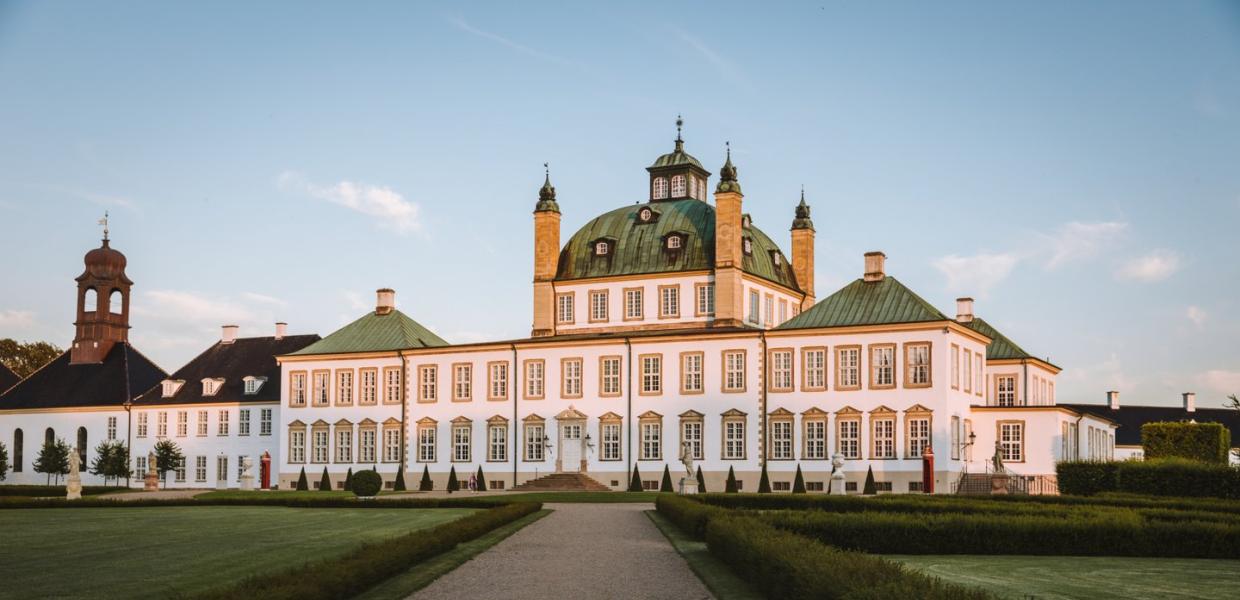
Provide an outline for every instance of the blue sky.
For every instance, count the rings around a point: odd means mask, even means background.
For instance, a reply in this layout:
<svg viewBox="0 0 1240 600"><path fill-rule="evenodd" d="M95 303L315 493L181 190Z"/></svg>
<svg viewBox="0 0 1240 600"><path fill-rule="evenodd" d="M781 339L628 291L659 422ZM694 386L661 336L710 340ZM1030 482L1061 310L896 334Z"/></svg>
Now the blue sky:
<svg viewBox="0 0 1240 600"><path fill-rule="evenodd" d="M0 2L0 253L0 336L69 343L81 255L99 242L98 217L110 210L114 245L128 255L134 287L132 340L169 371L217 339L219 324L238 321L244 334L268 335L274 320L288 320L292 331L326 334L370 308L376 287L394 286L402 309L454 342L525 336L529 331L533 204L548 160L563 212L563 238L600 212L645 198L646 165L673 146L675 114L684 114L686 148L716 173L730 140L753 220L786 248L793 207L803 184L817 225L817 292L822 297L861 274L863 251L883 249L891 272L949 315L959 294L977 297L977 311L1029 350L1062 366L1060 401L1102 401L1105 389L1119 389L1126 403L1175 403L1181 391L1197 391L1204 407L1240 390L1240 10L1226 2L861 3L839 2L761 6L757 3L203 3Z"/></svg>

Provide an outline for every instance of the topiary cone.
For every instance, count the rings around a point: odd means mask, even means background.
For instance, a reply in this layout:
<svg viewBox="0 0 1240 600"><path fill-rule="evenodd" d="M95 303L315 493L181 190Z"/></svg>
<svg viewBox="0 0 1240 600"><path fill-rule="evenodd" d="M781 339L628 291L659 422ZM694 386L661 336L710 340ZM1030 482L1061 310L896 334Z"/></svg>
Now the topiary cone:
<svg viewBox="0 0 1240 600"><path fill-rule="evenodd" d="M309 486L304 467L302 467L300 471L299 477L296 486L296 491L309 491Z"/></svg>
<svg viewBox="0 0 1240 600"><path fill-rule="evenodd" d="M863 495L875 495L877 491L872 469L872 466L867 469L867 475L864 483L863 490Z"/></svg>
<svg viewBox="0 0 1240 600"><path fill-rule="evenodd" d="M487 485L482 467L479 465L476 477L476 491L487 491Z"/></svg>
<svg viewBox="0 0 1240 600"><path fill-rule="evenodd" d="M406 491L406 485L404 479L404 469L403 467L398 470L394 485L394 491Z"/></svg>
<svg viewBox="0 0 1240 600"><path fill-rule="evenodd" d="M317 491L331 491L331 482L328 471L326 466L325 466L320 480L317 487Z"/></svg>
<svg viewBox="0 0 1240 600"><path fill-rule="evenodd" d="M700 465L698 465L696 475L698 486L698 493L707 493L706 487L703 474Z"/></svg>
<svg viewBox="0 0 1240 600"><path fill-rule="evenodd" d="M451 493L460 489L459 482L455 470L455 466L451 467L451 468L447 485L447 491Z"/></svg>
<svg viewBox="0 0 1240 600"><path fill-rule="evenodd" d="M771 493L771 488L765 462L762 467L758 490L758 494Z"/></svg>
<svg viewBox="0 0 1240 600"><path fill-rule="evenodd" d="M805 483L800 465L798 464L792 489L792 493L797 494L803 494L807 492Z"/></svg>
<svg viewBox="0 0 1240 600"><path fill-rule="evenodd" d="M660 492L672 492L674 491L669 468L665 463L665 467L660 484Z"/></svg>
<svg viewBox="0 0 1240 600"><path fill-rule="evenodd" d="M344 489L352 491L353 472L351 466L346 473L346 477L344 481Z"/></svg>
<svg viewBox="0 0 1240 600"><path fill-rule="evenodd" d="M424 465L424 470L419 485L419 491L433 491L433 483L429 474L429 467Z"/></svg>
<svg viewBox="0 0 1240 600"><path fill-rule="evenodd" d="M735 474L734 467L730 466L725 485L725 493L738 493L739 488Z"/></svg>
<svg viewBox="0 0 1240 600"><path fill-rule="evenodd" d="M632 492L639 492L643 491L642 481L640 475L637 465L634 465L631 480L627 491Z"/></svg>

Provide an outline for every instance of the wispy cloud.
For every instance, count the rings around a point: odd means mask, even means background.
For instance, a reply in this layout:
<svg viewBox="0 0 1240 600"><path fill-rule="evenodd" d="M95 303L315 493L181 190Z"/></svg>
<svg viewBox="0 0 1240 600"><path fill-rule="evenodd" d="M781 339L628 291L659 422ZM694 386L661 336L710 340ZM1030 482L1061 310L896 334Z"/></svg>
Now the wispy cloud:
<svg viewBox="0 0 1240 600"><path fill-rule="evenodd" d="M983 253L971 256L948 255L933 261L932 265L947 277L946 287L952 292L962 294L970 294L980 298L987 298L990 290L1008 277L1018 262L1018 256L1008 253Z"/></svg>
<svg viewBox="0 0 1240 600"><path fill-rule="evenodd" d="M274 322L282 319L283 301L269 296L247 292L232 296L188 290L157 289L144 292L132 305L134 321L143 324L134 330L135 344L141 347L161 351L162 355L181 362L161 365L172 370L219 338L221 324L238 325L240 337L253 337L268 336L274 333Z"/></svg>
<svg viewBox="0 0 1240 600"><path fill-rule="evenodd" d="M379 227L393 230L400 234L420 231L422 227L420 216L421 209L418 204L408 200L401 194L385 186L378 186L344 180L332 185L321 185L310 182L301 174L293 171L287 171L277 176L277 184L283 191L301 193L342 206L359 213L375 218Z"/></svg>
<svg viewBox="0 0 1240 600"><path fill-rule="evenodd" d="M5 310L0 310L0 336L14 330L29 330L35 323L35 312L26 310L7 309Z"/></svg>
<svg viewBox="0 0 1240 600"><path fill-rule="evenodd" d="M1078 382L1086 383L1092 388L1099 388L1111 390L1130 390L1135 388L1138 381L1125 371L1121 361L1117 354L1112 353L1104 360L1095 364L1075 367L1064 372L1065 378Z"/></svg>
<svg viewBox="0 0 1240 600"><path fill-rule="evenodd" d="M1165 280L1179 270L1181 263L1179 255L1172 251L1163 249L1158 249L1144 256L1133 259L1123 264L1115 274L1116 278L1123 281L1134 281L1147 283Z"/></svg>
<svg viewBox="0 0 1240 600"><path fill-rule="evenodd" d="M1050 234L1041 234L1046 247L1045 251L1048 256L1044 263L1045 268L1053 270L1075 261L1091 258L1097 255L1103 247L1115 240L1127 230L1128 224L1124 222L1106 222L1086 223L1074 221L1062 225Z"/></svg>
<svg viewBox="0 0 1240 600"><path fill-rule="evenodd" d="M484 39L489 40L524 54L544 60L570 66L580 66L579 64L571 60L526 46L498 34L476 28L460 17L448 16L447 19L452 25L465 32Z"/></svg>
<svg viewBox="0 0 1240 600"><path fill-rule="evenodd" d="M749 83L745 76L735 64L726 59L700 39L678 28L671 28L675 35L683 42L699 54L706 62L710 64L721 77L734 84L742 85L748 89Z"/></svg>
<svg viewBox="0 0 1240 600"><path fill-rule="evenodd" d="M1195 325L1199 328L1203 326L1209 317L1208 313L1203 309L1195 305L1191 305L1187 307L1185 316Z"/></svg>

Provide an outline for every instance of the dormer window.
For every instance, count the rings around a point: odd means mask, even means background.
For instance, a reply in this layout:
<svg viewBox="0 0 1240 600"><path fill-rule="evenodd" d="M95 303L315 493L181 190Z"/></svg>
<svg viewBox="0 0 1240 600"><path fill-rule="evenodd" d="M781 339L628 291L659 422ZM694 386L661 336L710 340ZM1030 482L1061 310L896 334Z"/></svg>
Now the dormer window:
<svg viewBox="0 0 1240 600"><path fill-rule="evenodd" d="M225 380L222 378L206 378L202 380L202 390L203 396L215 396L222 387Z"/></svg>
<svg viewBox="0 0 1240 600"><path fill-rule="evenodd" d="M750 228L752 223L750 215L746 214L742 216L742 226L745 228Z"/></svg>
<svg viewBox="0 0 1240 600"><path fill-rule="evenodd" d="M671 198L682 198L686 196L686 179L684 175L676 175L671 178Z"/></svg>
<svg viewBox="0 0 1240 600"><path fill-rule="evenodd" d="M678 235L672 235L667 238L667 248L673 250L682 248L682 238Z"/></svg>
<svg viewBox="0 0 1240 600"><path fill-rule="evenodd" d="M598 256L606 256L609 252L608 243L604 241L600 241L595 244L595 254Z"/></svg>
<svg viewBox="0 0 1240 600"><path fill-rule="evenodd" d="M779 268L782 264L782 260L781 255L777 253L773 253L772 257L774 265Z"/></svg>
<svg viewBox="0 0 1240 600"><path fill-rule="evenodd" d="M743 253L746 255L752 255L752 242L749 237L744 238L742 243Z"/></svg>
<svg viewBox="0 0 1240 600"><path fill-rule="evenodd" d="M653 183L652 198L656 200L666 199L668 192L668 183L666 177L655 177Z"/></svg>
<svg viewBox="0 0 1240 600"><path fill-rule="evenodd" d="M267 377L261 377L247 376L243 378L244 386L244 395L253 395L257 394L267 380Z"/></svg>
<svg viewBox="0 0 1240 600"><path fill-rule="evenodd" d="M639 212L638 216L640 221L644 223L652 221L653 215L653 211L649 208L642 208Z"/></svg>
<svg viewBox="0 0 1240 600"><path fill-rule="evenodd" d="M164 380L162 383L162 398L169 398L175 396L184 384L184 380Z"/></svg>

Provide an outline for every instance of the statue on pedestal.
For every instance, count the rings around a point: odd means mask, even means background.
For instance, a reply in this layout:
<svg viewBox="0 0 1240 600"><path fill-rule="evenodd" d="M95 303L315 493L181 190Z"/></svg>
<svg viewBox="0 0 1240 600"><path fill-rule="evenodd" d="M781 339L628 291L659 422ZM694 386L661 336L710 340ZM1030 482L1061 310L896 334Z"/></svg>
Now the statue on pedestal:
<svg viewBox="0 0 1240 600"><path fill-rule="evenodd" d="M693 458L693 449L692 444L688 441L682 441L679 458L685 469L686 475L680 479L679 493L684 494L694 494L698 493L698 485L693 468L694 463Z"/></svg>
<svg viewBox="0 0 1240 600"><path fill-rule="evenodd" d="M241 463L242 472L240 480L240 489L244 491L252 491L254 488L254 477L252 471L252 461L250 457L247 456L242 458Z"/></svg>
<svg viewBox="0 0 1240 600"><path fill-rule="evenodd" d="M158 491L159 477L157 463L157 455L152 451L148 453L147 462L147 470L144 481L144 491Z"/></svg>
<svg viewBox="0 0 1240 600"><path fill-rule="evenodd" d="M991 460L993 471L991 477L991 495L1004 495L1009 493L1009 477L1004 466L1002 456L1002 447L1000 441L996 440L994 454Z"/></svg>
<svg viewBox="0 0 1240 600"><path fill-rule="evenodd" d="M80 477L80 457L77 451L75 450L69 453L69 471L66 488L67 492L66 498L69 500L81 499L82 484Z"/></svg>
<svg viewBox="0 0 1240 600"><path fill-rule="evenodd" d="M832 458L832 468L830 495L845 495L845 475L843 469L845 462L843 455L837 452Z"/></svg>

